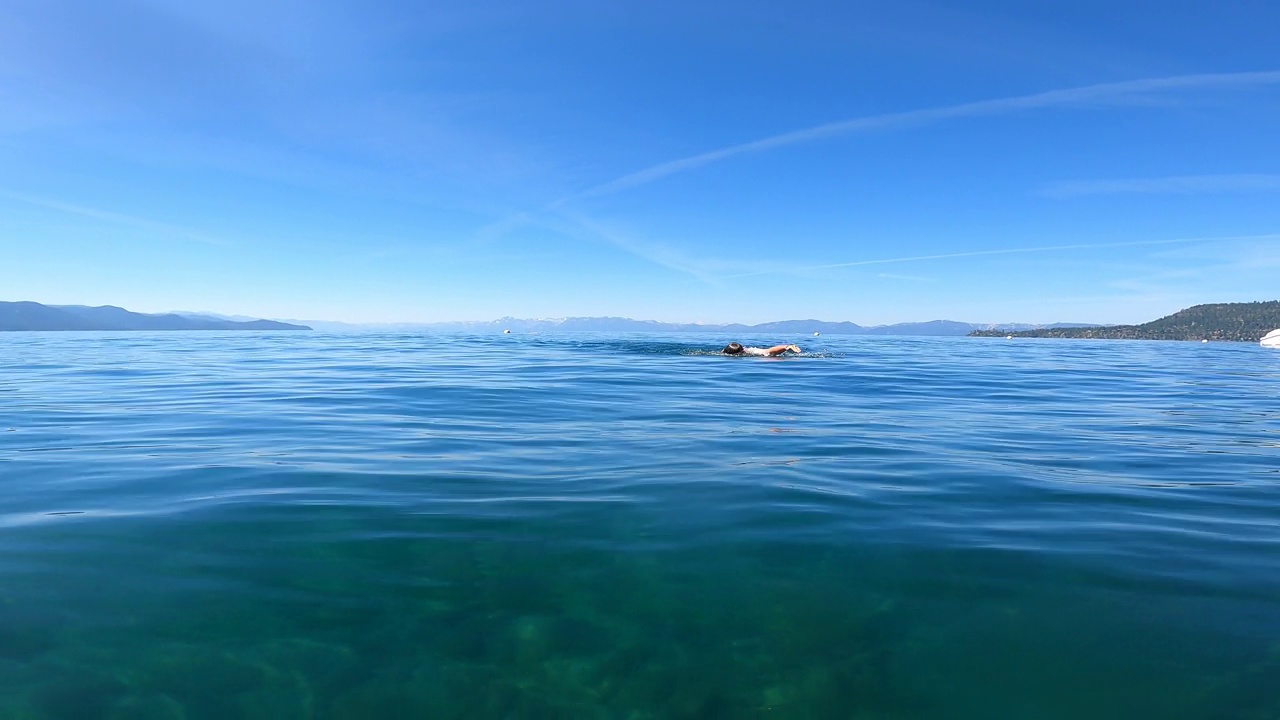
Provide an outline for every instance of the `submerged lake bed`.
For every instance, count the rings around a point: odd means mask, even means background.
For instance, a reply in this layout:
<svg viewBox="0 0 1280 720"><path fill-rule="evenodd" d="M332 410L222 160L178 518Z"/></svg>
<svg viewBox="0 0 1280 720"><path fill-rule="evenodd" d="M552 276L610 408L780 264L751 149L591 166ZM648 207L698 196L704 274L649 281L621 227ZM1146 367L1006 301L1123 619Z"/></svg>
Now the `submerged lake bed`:
<svg viewBox="0 0 1280 720"><path fill-rule="evenodd" d="M1280 718L1280 354L1252 344L876 337L762 338L593 334L481 335L180 333L6 333L0 349L0 719L122 718ZM758 345L798 341L800 357L736 359L715 354L730 339Z"/></svg>

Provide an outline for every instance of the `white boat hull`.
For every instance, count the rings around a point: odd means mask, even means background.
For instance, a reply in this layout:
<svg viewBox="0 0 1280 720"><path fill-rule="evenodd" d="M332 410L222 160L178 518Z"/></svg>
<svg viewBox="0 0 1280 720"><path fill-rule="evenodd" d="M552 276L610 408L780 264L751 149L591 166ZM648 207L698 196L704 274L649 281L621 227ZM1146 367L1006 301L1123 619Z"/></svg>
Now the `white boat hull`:
<svg viewBox="0 0 1280 720"><path fill-rule="evenodd" d="M1280 348L1280 329L1272 331L1262 338L1260 344L1265 347L1271 347Z"/></svg>

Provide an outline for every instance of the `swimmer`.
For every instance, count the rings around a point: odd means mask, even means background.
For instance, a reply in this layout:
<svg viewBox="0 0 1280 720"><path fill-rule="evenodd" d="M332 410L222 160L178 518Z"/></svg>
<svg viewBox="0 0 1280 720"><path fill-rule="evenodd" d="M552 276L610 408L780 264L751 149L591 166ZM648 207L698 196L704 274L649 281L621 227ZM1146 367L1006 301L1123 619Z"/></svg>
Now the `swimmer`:
<svg viewBox="0 0 1280 720"><path fill-rule="evenodd" d="M773 357L778 356L790 351L798 354L802 350L796 345L778 345L767 348L745 347L739 343L735 342L731 342L722 350L722 354L738 356L744 355L749 356L760 356Z"/></svg>

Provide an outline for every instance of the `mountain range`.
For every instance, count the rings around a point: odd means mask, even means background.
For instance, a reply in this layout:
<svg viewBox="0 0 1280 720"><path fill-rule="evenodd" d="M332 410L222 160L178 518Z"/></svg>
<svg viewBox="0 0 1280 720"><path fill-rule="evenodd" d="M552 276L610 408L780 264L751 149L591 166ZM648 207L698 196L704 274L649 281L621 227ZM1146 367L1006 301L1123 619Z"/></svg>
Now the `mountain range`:
<svg viewBox="0 0 1280 720"><path fill-rule="evenodd" d="M147 314L131 312L115 306L53 306L32 302L0 302L0 331L166 331L189 330L311 330L306 326L267 320L236 321L209 316L166 314Z"/></svg>
<svg viewBox="0 0 1280 720"><path fill-rule="evenodd" d="M793 335L797 334L870 335L964 336L976 330L996 328L1027 330L1043 326L1027 324L985 324L940 320L872 326L864 326L848 321L839 322L823 321L813 319L776 321L752 325L735 323L726 324L667 323L612 317L571 317L554 319L525 319L507 318L486 322L436 324L434 328L479 331L486 330L509 329L513 332L537 332L560 331L700 333Z"/></svg>
<svg viewBox="0 0 1280 720"><path fill-rule="evenodd" d="M944 320L871 326L864 326L849 322L835 322L810 319L777 321L753 325L731 324L668 323L617 317L578 317L531 319L505 317L490 321L464 321L429 323L354 324L315 320L286 320L291 323L301 323L319 330L334 332L401 331L499 333L505 330L521 333L552 332L614 332L764 334L790 335L799 334L868 335L962 336L978 330L1016 331L1042 328L1089 327L1083 323L1061 323L1046 325L1022 323L973 323ZM243 320L244 316L225 316L208 313L185 313L191 316Z"/></svg>
<svg viewBox="0 0 1280 720"><path fill-rule="evenodd" d="M799 334L961 336L977 331L1012 332L1048 328L1091 327L1081 323L1060 323L1049 325L1018 323L973 323L944 320L871 326L864 326L851 322L836 322L813 320L788 320L756 324L720 324L668 323L617 317L576 317L541 319L504 318L488 321L421 323L359 324L323 321L269 320L207 312L181 311L159 314L136 313L114 306L45 305L33 302L0 302L0 331L39 330L43 331L224 330L319 330L333 332L401 331L499 333L505 330L519 333L588 331L592 332L717 333L732 335L764 334L783 335Z"/></svg>

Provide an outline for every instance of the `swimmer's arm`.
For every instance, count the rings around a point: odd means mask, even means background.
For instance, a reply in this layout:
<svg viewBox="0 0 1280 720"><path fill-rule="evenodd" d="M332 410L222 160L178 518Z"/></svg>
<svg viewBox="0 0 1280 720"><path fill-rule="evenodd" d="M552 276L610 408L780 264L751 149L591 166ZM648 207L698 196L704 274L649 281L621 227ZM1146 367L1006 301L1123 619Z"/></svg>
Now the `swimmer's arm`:
<svg viewBox="0 0 1280 720"><path fill-rule="evenodd" d="M780 355L790 350L794 350L799 353L799 348L793 345L776 345L765 350L765 354L769 356L775 356Z"/></svg>

